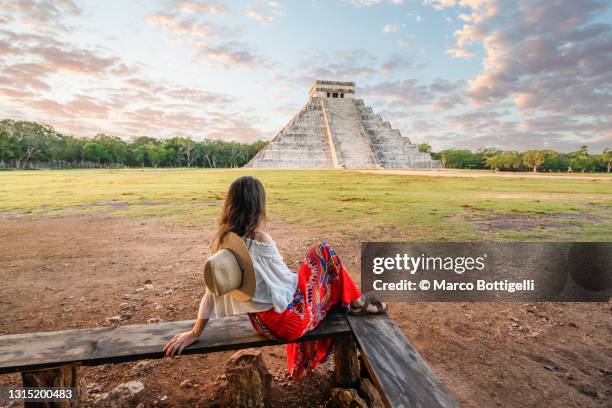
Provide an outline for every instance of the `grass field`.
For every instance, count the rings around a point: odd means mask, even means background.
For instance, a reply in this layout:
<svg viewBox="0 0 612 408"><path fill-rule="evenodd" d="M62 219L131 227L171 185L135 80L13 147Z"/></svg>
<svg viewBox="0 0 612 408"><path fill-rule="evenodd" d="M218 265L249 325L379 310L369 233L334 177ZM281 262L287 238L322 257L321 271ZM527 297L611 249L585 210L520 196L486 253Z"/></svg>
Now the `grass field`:
<svg viewBox="0 0 612 408"><path fill-rule="evenodd" d="M159 217L170 223L200 228L215 221L230 181L241 175L250 174L260 178L267 189L269 217L275 222L303 227L315 227L319 231L334 231L361 239L398 239L416 241L445 240L453 241L491 239L532 240L571 240L608 241L612 239L612 179L555 179L520 177L429 177L426 171L421 175L376 174L334 170L260 170L246 169L224 170L196 169L156 170L135 170L12 171L0 173L0 217L37 217L102 213L118 216L144 216Z"/></svg>

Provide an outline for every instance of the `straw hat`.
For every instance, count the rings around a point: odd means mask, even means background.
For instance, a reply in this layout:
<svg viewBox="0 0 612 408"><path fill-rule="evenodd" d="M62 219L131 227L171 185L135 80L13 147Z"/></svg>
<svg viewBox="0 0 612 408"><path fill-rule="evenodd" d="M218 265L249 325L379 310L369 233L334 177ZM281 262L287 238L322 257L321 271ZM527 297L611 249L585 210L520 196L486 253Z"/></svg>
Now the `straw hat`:
<svg viewBox="0 0 612 408"><path fill-rule="evenodd" d="M253 296L255 292L256 282L255 270L247 247L242 239L237 234L229 232L224 238L222 242L218 242L218 238L212 243L212 250L213 254L206 262L204 268L204 277L207 288L213 293L219 296L227 294L240 301L249 301Z"/></svg>

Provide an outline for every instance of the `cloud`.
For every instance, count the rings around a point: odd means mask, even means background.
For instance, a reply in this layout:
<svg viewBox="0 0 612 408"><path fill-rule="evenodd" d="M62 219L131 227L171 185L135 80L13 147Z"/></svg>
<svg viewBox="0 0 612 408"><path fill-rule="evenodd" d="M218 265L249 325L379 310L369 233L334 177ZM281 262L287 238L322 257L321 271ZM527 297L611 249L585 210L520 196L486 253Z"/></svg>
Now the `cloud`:
<svg viewBox="0 0 612 408"><path fill-rule="evenodd" d="M421 106L425 105L435 98L429 90L427 86L419 83L416 79L408 79L404 80L386 81L363 87L362 88L362 93L370 98L386 101L387 104L392 103L396 106L401 106L405 107L412 106Z"/></svg>
<svg viewBox="0 0 612 408"><path fill-rule="evenodd" d="M257 2L260 8L264 8L267 10L265 11L258 10L252 7L246 7L245 12L248 17L264 24L271 24L277 17L284 16L285 13L279 2L272 0L258 0Z"/></svg>
<svg viewBox="0 0 612 408"><path fill-rule="evenodd" d="M22 89L26 88L30 90L50 90L51 88L47 81L48 73L45 66L37 63L18 63L6 66L3 66L1 71L0 82L8 86Z"/></svg>
<svg viewBox="0 0 612 408"><path fill-rule="evenodd" d="M110 107L102 101L99 101L95 98L83 95L76 95L69 101L64 103L49 99L42 98L29 101L28 105L33 108L51 115L67 117L75 117L82 120L89 119L109 119Z"/></svg>
<svg viewBox="0 0 612 408"><path fill-rule="evenodd" d="M262 13L250 8L247 8L246 13L247 17L256 20L265 24L269 24L273 22L275 18L271 15L265 15Z"/></svg>
<svg viewBox="0 0 612 408"><path fill-rule="evenodd" d="M464 58L474 56L474 52L465 48L472 44L481 44L484 50L483 72L470 81L468 92L471 99L478 104L497 103L510 97L520 110L556 112L560 109L570 114L597 114L593 101L607 105L612 103L610 75L606 75L612 70L612 30L609 24L595 23L590 21L609 7L609 3L597 0L568 1L521 1L516 4L495 0L433 2L438 8L460 6L471 9L471 13L461 17L467 24L455 32L456 48L447 51L451 56Z"/></svg>
<svg viewBox="0 0 612 408"><path fill-rule="evenodd" d="M445 53L452 56L452 57L459 58L470 58L475 56L476 55L473 51L465 49L466 48L455 48L447 50L446 49Z"/></svg>
<svg viewBox="0 0 612 408"><path fill-rule="evenodd" d="M52 1L46 0L12 0L0 3L0 9L10 13L9 21L14 18L18 20L24 25L28 27L33 27L42 32L66 32L70 29L61 23L63 16L67 15L78 16L83 12L78 5L72 0L56 0Z"/></svg>
<svg viewBox="0 0 612 408"><path fill-rule="evenodd" d="M386 61L381 64L379 69L382 74L387 75L391 75L400 70L403 69L412 67L414 65L408 59L403 56L399 55L393 55L386 60Z"/></svg>
<svg viewBox="0 0 612 408"><path fill-rule="evenodd" d="M198 139L223 135L228 138L232 129L237 130L242 128L244 132L231 135L234 140L253 141L255 136L262 136L253 127L247 129L246 123L257 124L259 120L236 109L237 98L222 94L209 92L196 88L183 87L161 81L152 81L139 76L125 79L119 87L84 89L88 93L78 93L63 101L43 96L39 93L23 92L4 88L0 76L0 97L5 96L13 98L29 110L36 112L35 120L55 125L59 130L83 135L87 132L93 133L104 132L126 137L135 134L146 134L159 137L167 137L179 134L192 136ZM21 114L15 117L32 120L32 117Z"/></svg>
<svg viewBox="0 0 612 408"><path fill-rule="evenodd" d="M115 56L108 56L100 55L91 50L83 49L76 49L52 47L46 47L34 47L29 49L30 54L42 58L49 72L56 71L63 71L75 74L92 75L99 75L103 73L111 73L119 75L124 75L130 72L130 69L123 63L121 59Z"/></svg>
<svg viewBox="0 0 612 408"><path fill-rule="evenodd" d="M227 15L231 13L230 9L224 4L215 1L181 0L175 0L171 2L171 7L177 8L179 10L186 13L194 13L212 15Z"/></svg>
<svg viewBox="0 0 612 408"><path fill-rule="evenodd" d="M465 81L461 80L457 81L451 81L440 78L436 78L429 86L430 92L441 94L446 94L458 91L465 87Z"/></svg>
<svg viewBox="0 0 612 408"><path fill-rule="evenodd" d="M399 29L399 25L394 23L392 24L386 24L383 28L383 32L388 33L393 32L397 32Z"/></svg>
<svg viewBox="0 0 612 408"><path fill-rule="evenodd" d="M367 78L375 76L381 71L379 59L370 54L367 50L359 49L353 49L337 50L331 53L318 49L305 49L299 51L300 59L295 70L284 75L276 77L274 83L278 85L280 83L286 87L292 87L299 86L298 90L311 87L313 81L321 79L338 80L344 80L348 81ZM401 57L395 57L399 59L387 60L388 64L385 68L387 73L397 68Z"/></svg>
<svg viewBox="0 0 612 408"><path fill-rule="evenodd" d="M409 12L411 13L407 13L407 16L414 16L415 21L418 23L419 23L423 20L422 19L421 15L418 14L413 12Z"/></svg>
<svg viewBox="0 0 612 408"><path fill-rule="evenodd" d="M174 14L163 13L147 16L147 22L163 31L170 31L179 36L184 35L205 37L218 36L222 31L220 28L209 23L203 23L191 18L182 18Z"/></svg>
<svg viewBox="0 0 612 408"><path fill-rule="evenodd" d="M190 2L177 1L172 3L175 8L161 13L152 14L147 17L148 23L159 29L180 37L186 37L185 44L193 48L192 60L214 67L220 66L228 68L233 67L254 69L260 67L271 67L270 63L264 56L259 54L249 44L235 39L239 31L232 27L223 26L223 27L199 20L191 16L185 16L184 8L189 14L198 7L204 7L199 1L197 6ZM276 2L270 0L265 4L278 13L282 12ZM213 3L207 2L205 7L211 7Z"/></svg>
<svg viewBox="0 0 612 408"><path fill-rule="evenodd" d="M471 5L476 5L483 1L477 0L472 1L468 0L423 0L423 3L429 5L433 6L435 9L440 10L444 9L444 8L461 6L464 7Z"/></svg>
<svg viewBox="0 0 612 408"><path fill-rule="evenodd" d="M416 38L414 36L410 35L405 35L398 40L398 46L402 48L405 48L413 44L414 43Z"/></svg>
<svg viewBox="0 0 612 408"><path fill-rule="evenodd" d="M245 43L234 41L229 41L214 45L209 45L205 43L200 43L196 52L194 59L208 65L216 66L248 68L265 67L270 64L262 57L253 51Z"/></svg>
<svg viewBox="0 0 612 408"><path fill-rule="evenodd" d="M472 112L461 114L447 116L446 118L448 122L460 129L472 131L476 130L480 132L483 131L487 131L500 125L500 118L505 114L495 111L479 111L475 112Z"/></svg>
<svg viewBox="0 0 612 408"><path fill-rule="evenodd" d="M9 87L32 91L52 91L51 83L54 78L66 78L67 76L94 77L100 78L109 75L119 78L133 73L134 69L129 67L118 57L96 48L83 48L35 33L17 34L8 30L0 30L0 55L7 57L0 61L0 82Z"/></svg>
<svg viewBox="0 0 612 408"><path fill-rule="evenodd" d="M347 2L357 7L368 7L376 5L383 3L388 3L396 5L400 5L403 4L403 0L343 0L341 1Z"/></svg>

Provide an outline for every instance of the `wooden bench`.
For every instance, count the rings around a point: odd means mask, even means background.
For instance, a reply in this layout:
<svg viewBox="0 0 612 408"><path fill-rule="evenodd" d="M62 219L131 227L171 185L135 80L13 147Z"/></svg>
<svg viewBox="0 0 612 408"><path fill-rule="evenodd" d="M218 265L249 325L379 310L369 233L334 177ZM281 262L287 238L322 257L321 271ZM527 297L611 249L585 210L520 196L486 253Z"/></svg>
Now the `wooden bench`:
<svg viewBox="0 0 612 408"><path fill-rule="evenodd" d="M79 367L159 358L163 357L162 347L178 332L189 330L194 321L177 321L154 324L143 324L104 328L84 329L22 334L0 336L0 374L20 372L25 386L69 386L79 374ZM346 316L340 312L332 312L317 328L297 341L305 341L333 337L336 354L350 353L351 347L355 340L372 381L377 387L386 405L390 407L454 407L455 404L437 378L394 323L386 316ZM235 317L210 321L200 339L184 350L183 354L201 354L214 352L276 345L281 344L267 339L254 331L247 317ZM336 372L341 374L349 368L338 367L341 360L335 358Z"/></svg>

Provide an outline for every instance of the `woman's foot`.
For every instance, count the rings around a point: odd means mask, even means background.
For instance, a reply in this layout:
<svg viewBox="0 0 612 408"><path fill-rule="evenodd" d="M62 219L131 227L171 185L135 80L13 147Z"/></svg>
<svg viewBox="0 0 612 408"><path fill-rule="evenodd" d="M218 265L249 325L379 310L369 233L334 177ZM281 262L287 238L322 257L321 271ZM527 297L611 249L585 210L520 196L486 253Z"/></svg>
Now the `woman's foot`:
<svg viewBox="0 0 612 408"><path fill-rule="evenodd" d="M369 298L363 295L351 303L349 313L353 315L380 314L386 314L388 307L388 305L371 296Z"/></svg>

